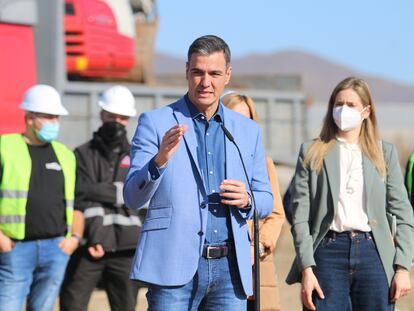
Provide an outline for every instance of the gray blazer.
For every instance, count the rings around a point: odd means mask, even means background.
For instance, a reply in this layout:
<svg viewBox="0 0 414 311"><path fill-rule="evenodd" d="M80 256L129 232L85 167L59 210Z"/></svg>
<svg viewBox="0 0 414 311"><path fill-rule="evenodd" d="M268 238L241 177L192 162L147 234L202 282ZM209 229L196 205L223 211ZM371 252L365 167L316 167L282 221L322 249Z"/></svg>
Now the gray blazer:
<svg viewBox="0 0 414 311"><path fill-rule="evenodd" d="M376 245L390 285L394 274L395 265L400 265L408 269L411 267L414 250L414 222L413 211L405 188L396 150L392 144L383 142L383 148L387 169L387 176L384 181L370 160L363 154L363 161L364 183L367 201L367 210L369 222ZM319 244L328 231L338 205L340 183L339 148L337 143L325 157L323 168L319 174L304 166L303 162L306 151L313 142L307 142L301 146L296 168L293 191L292 231L296 252L296 257L285 282L290 284L301 281L301 272L304 268L316 265L313 254ZM394 242L387 219L386 212L395 215L397 230Z"/></svg>

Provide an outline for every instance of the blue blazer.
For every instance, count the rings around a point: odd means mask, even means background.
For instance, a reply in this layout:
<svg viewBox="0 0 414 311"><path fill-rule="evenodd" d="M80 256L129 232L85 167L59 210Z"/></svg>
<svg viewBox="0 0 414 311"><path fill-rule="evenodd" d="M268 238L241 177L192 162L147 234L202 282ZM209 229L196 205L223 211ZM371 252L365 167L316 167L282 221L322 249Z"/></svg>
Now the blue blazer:
<svg viewBox="0 0 414 311"><path fill-rule="evenodd" d="M207 221L207 195L197 157L197 142L192 119L185 100L181 98L177 102L159 109L141 114L132 143L131 156L131 164L124 188L124 196L127 206L133 209L142 208L149 200L149 207L138 244L130 278L153 284L164 286L177 286L187 284L196 273L204 243ZM257 209L261 219L272 212L273 202L266 167L261 131L257 123L241 115L223 107L223 121L228 130L232 133L241 151L256 201ZM246 220L253 217L253 208L247 213L240 212L239 208L229 207L236 254L241 279L246 295L252 295L252 283L250 247L250 240ZM169 161L164 171L158 179L152 180L148 168L150 160L156 155L165 132L176 124L188 124L188 129L177 151ZM225 138L226 156L226 178L244 181L248 187L239 156L234 145Z"/></svg>

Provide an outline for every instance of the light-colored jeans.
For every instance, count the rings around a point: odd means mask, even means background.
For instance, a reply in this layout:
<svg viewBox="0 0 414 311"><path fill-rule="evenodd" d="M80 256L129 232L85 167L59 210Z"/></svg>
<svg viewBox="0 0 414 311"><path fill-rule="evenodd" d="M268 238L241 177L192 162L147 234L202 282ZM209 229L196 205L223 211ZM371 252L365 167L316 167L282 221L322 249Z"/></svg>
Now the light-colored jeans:
<svg viewBox="0 0 414 311"><path fill-rule="evenodd" d="M0 311L20 311L27 296L27 310L40 311L44 311L53 310L54 303L59 291L64 275L69 256L62 251L58 246L63 237L29 241L20 242L16 242L15 246L11 252L0 253Z"/></svg>
<svg viewBox="0 0 414 311"><path fill-rule="evenodd" d="M231 311L245 311L247 306L246 303L246 296L242 287L235 256L234 254L218 259L207 259L203 257L200 258L197 272L190 282L182 286L163 286L149 285L147 296L149 311L193 311L197 310L210 311L222 310Z"/></svg>

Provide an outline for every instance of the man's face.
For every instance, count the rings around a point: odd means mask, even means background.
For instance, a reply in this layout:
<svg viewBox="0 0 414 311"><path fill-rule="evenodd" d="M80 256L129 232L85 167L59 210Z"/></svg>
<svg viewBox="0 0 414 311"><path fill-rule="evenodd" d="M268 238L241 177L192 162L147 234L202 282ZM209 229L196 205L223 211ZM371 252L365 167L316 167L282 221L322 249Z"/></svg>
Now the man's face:
<svg viewBox="0 0 414 311"><path fill-rule="evenodd" d="M42 113L34 112L30 112L28 115L27 120L27 124L33 128L34 130L39 131L42 127L44 123L58 123L59 121L59 116Z"/></svg>
<svg viewBox="0 0 414 311"><path fill-rule="evenodd" d="M189 98L194 105L202 112L208 111L211 108L215 110L218 104L219 99L227 83L229 82L231 74L231 66L227 67L226 64L224 52L216 52L209 55L204 55L196 53L191 55L190 61L186 64L186 78L188 81L188 90Z"/></svg>
<svg viewBox="0 0 414 311"><path fill-rule="evenodd" d="M103 123L108 122L116 122L124 126L125 127L128 125L129 117L113 113L103 110L101 112L101 119Z"/></svg>

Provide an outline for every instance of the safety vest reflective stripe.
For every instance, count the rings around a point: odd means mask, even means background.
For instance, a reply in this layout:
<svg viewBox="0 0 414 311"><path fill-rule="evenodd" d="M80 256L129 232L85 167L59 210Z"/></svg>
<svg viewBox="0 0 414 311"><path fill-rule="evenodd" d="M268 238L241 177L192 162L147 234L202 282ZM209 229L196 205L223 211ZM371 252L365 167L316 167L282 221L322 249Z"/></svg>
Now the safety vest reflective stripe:
<svg viewBox="0 0 414 311"><path fill-rule="evenodd" d="M125 216L120 214L105 214L104 208L100 207L89 207L91 208L87 208L84 212L84 216L85 220L88 219L96 217L102 217L103 219L103 226L107 226L115 224L125 226L142 226L142 223L139 217L134 215L129 216Z"/></svg>
<svg viewBox="0 0 414 311"><path fill-rule="evenodd" d="M7 199L26 199L27 197L28 192L26 191L20 190L16 190L0 189L0 198ZM74 202L74 200L66 200L66 208L69 208L73 210Z"/></svg>
<svg viewBox="0 0 414 311"><path fill-rule="evenodd" d="M126 226L142 226L142 224L138 216L133 215L128 217L118 214L108 214L110 215L105 215L103 221L103 226L113 225L114 224Z"/></svg>
<svg viewBox="0 0 414 311"><path fill-rule="evenodd" d="M25 216L23 215L0 215L0 223L24 223L25 221Z"/></svg>
<svg viewBox="0 0 414 311"><path fill-rule="evenodd" d="M89 218L101 216L101 217L105 216L105 213L103 208L101 207L89 207L91 208L87 208L84 212L84 219Z"/></svg>
<svg viewBox="0 0 414 311"><path fill-rule="evenodd" d="M28 192L23 190L14 190L4 189L0 189L0 198L7 198L16 199L23 198L23 199L27 198Z"/></svg>
<svg viewBox="0 0 414 311"><path fill-rule="evenodd" d="M72 209L73 211L74 207L74 200L66 200L66 208Z"/></svg>

